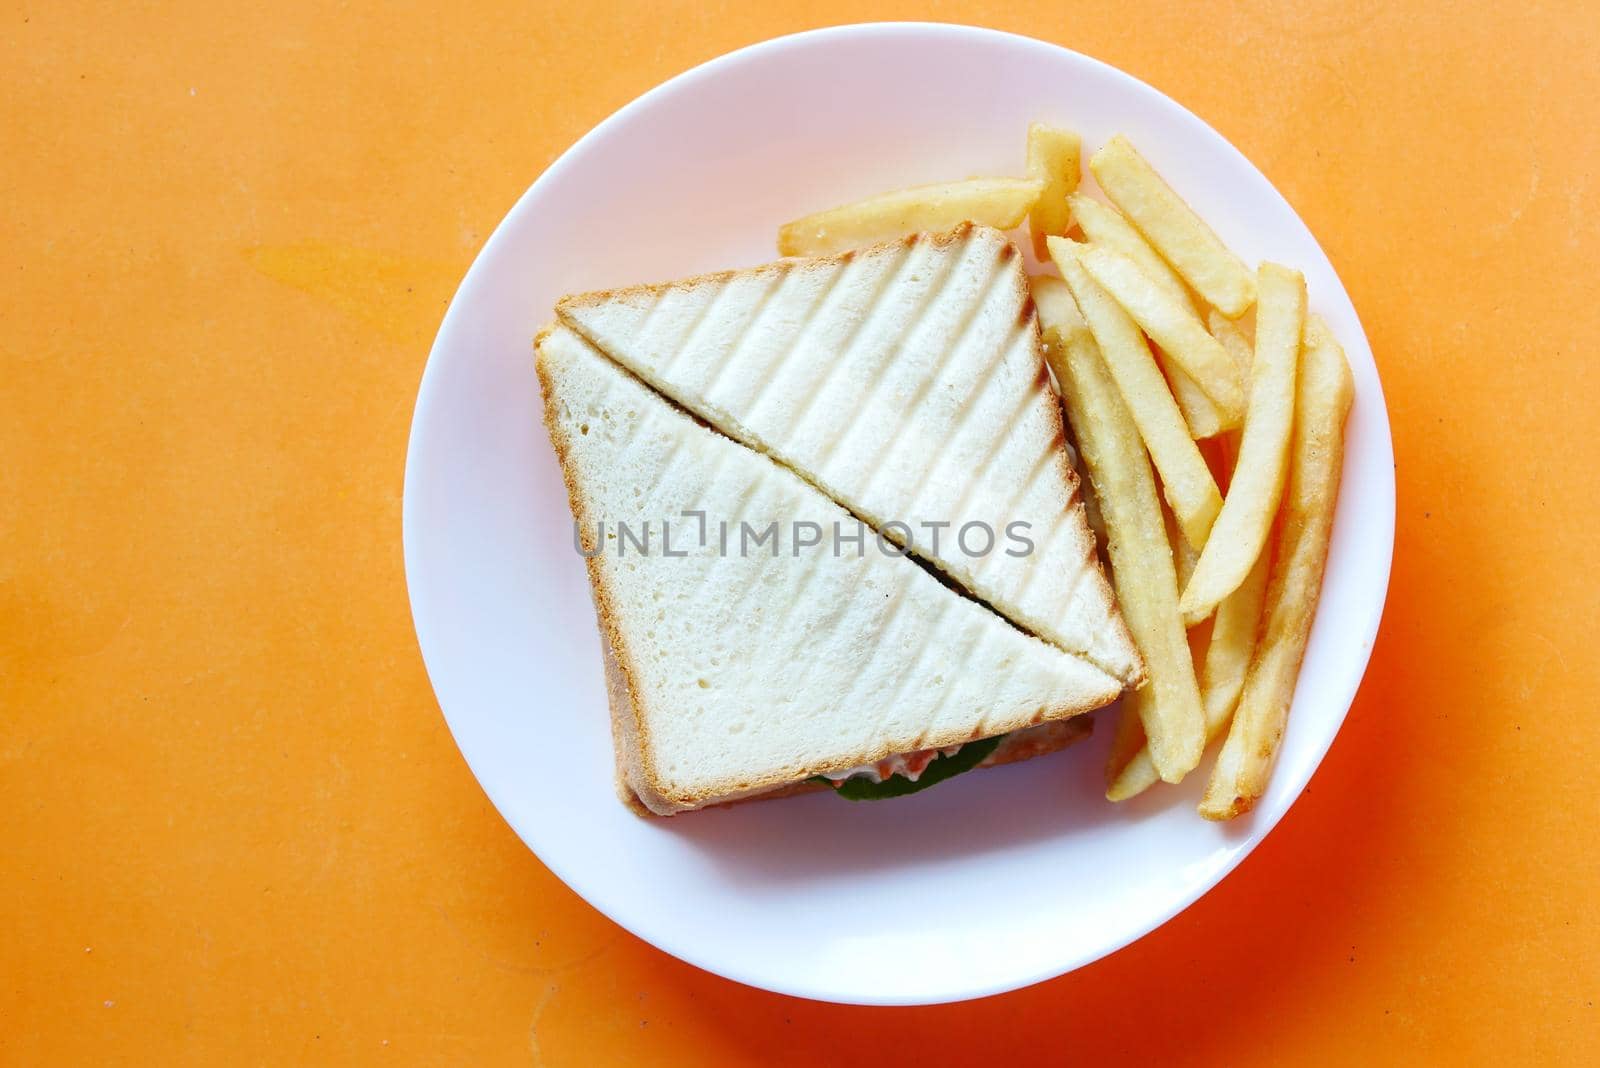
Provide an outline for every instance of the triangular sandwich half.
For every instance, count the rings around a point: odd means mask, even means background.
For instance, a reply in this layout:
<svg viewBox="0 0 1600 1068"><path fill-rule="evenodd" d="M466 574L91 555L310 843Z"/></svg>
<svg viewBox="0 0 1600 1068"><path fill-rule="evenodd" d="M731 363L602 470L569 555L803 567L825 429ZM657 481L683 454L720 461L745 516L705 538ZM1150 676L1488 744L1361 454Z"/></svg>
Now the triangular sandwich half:
<svg viewBox="0 0 1600 1068"><path fill-rule="evenodd" d="M668 283L566 297L556 308L562 320L643 380L722 432L775 458L1021 627L1133 684L1143 682L1143 666L1100 569L1066 450L1059 402L1049 385L1036 318L1017 252L1004 233L969 224L949 234L925 235L828 258L787 261Z"/></svg>
<svg viewBox="0 0 1600 1068"><path fill-rule="evenodd" d="M777 462L696 422L566 328L557 326L540 335L537 352L547 425L560 460L587 562L607 655L619 763L629 791L651 810L662 815L773 791L913 752L954 746L1070 717L1114 700L1122 686L1102 669L1029 635L942 583L911 559L883 552L869 529L859 549L847 539L858 531L857 519ZM777 542L749 547L742 525L760 535L776 522ZM819 531L820 544L801 547Z"/></svg>

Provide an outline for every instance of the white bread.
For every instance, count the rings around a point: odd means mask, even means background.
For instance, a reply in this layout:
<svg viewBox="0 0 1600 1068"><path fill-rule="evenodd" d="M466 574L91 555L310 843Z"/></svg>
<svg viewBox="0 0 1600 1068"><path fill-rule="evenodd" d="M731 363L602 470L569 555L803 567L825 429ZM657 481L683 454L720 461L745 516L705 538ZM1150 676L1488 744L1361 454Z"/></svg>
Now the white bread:
<svg viewBox="0 0 1600 1068"><path fill-rule="evenodd" d="M1145 670L1101 571L1067 454L1059 401L1049 386L1032 300L1014 246L995 229L968 225L944 235L924 235L830 258L788 261L669 283L567 297L557 305L560 318L654 388L728 435L777 459L877 529L903 540L891 520L909 525L913 552L1023 628L1133 684L1142 683ZM998 540L987 554L962 552L956 534L970 522L986 523ZM1007 524L1024 521L1033 552L1008 556ZM928 522L947 522L935 551ZM967 545L981 550L988 538L974 527Z"/></svg>
<svg viewBox="0 0 1600 1068"><path fill-rule="evenodd" d="M561 461L572 508L587 553L592 588L605 644L619 758L628 789L653 812L667 814L746 796L911 750L951 745L1071 716L1110 702L1122 687L1102 670L1031 636L945 586L909 559L881 553L868 530L862 555L830 552L833 524L853 533L857 520L780 464L695 422L564 327L554 327L537 342L546 422ZM737 551L740 520L759 530L774 520L780 524L780 553ZM652 523L654 555L617 551L616 524L621 520L637 532L646 519ZM823 546L794 553L787 531L794 521L812 521L828 532ZM680 518L690 508L706 511L710 537L699 546L696 521ZM660 555L662 518L673 521L673 559ZM735 534L728 553L718 553L717 524L725 518ZM595 536L600 520L606 524L604 543Z"/></svg>

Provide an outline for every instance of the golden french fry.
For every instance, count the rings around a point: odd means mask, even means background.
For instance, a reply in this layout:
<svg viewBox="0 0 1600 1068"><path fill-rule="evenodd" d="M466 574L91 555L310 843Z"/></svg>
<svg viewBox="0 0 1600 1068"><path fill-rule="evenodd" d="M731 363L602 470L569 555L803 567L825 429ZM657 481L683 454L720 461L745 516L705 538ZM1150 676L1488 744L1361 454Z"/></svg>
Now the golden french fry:
<svg viewBox="0 0 1600 1068"><path fill-rule="evenodd" d="M1207 747L1227 730L1237 704L1254 647L1266 585L1269 553L1263 553L1244 583L1221 603L1215 616L1203 659L1200 680ZM1138 795L1159 781L1147 745L1131 753L1112 747L1117 760L1114 770L1108 761L1108 800L1119 801Z"/></svg>
<svg viewBox="0 0 1600 1068"><path fill-rule="evenodd" d="M1210 615L1221 600L1243 582L1264 547L1283 492L1294 412L1296 372L1300 357L1306 298L1304 279L1297 271L1265 262L1259 269L1260 298L1250 400L1230 490L1180 603L1186 627Z"/></svg>
<svg viewBox="0 0 1600 1068"><path fill-rule="evenodd" d="M1031 291L1042 334L1047 335L1054 332L1063 336L1070 330L1077 329L1082 320L1079 308L1067 284L1060 278L1047 275L1036 275L1029 278Z"/></svg>
<svg viewBox="0 0 1600 1068"><path fill-rule="evenodd" d="M1238 368L1242 381L1248 382L1253 361L1253 351L1251 343L1237 323L1213 308L1209 310L1207 326L1212 336L1219 342Z"/></svg>
<svg viewBox="0 0 1600 1068"><path fill-rule="evenodd" d="M1118 765L1108 759L1106 799L1110 801L1117 802L1128 800L1142 793L1161 780L1155 769L1149 749L1147 745L1135 750ZM1120 756L1126 751L1113 748L1113 756ZM1123 699L1131 701L1131 697Z"/></svg>
<svg viewBox="0 0 1600 1068"><path fill-rule="evenodd" d="M1104 204L1080 191L1068 196L1068 203L1073 217L1090 243L1110 249L1133 260L1151 281L1164 290L1172 300L1194 313L1195 309L1187 288L1182 280L1151 246L1131 223L1114 207Z"/></svg>
<svg viewBox="0 0 1600 1068"><path fill-rule="evenodd" d="M1156 361L1172 392L1191 435L1197 441L1212 438L1227 431L1236 421L1231 424L1223 418L1221 412L1194 380L1158 346L1153 350Z"/></svg>
<svg viewBox="0 0 1600 1068"><path fill-rule="evenodd" d="M1125 620L1145 661L1150 682L1134 694L1155 766L1164 780L1176 783L1198 764L1203 748L1204 718L1192 660L1177 610L1176 578L1153 476L1140 433L1078 307L1048 295L1044 301L1036 300L1046 339L1046 354L1060 387L1067 413L1106 522L1114 588Z"/></svg>
<svg viewBox="0 0 1600 1068"><path fill-rule="evenodd" d="M1062 238L1049 238L1049 250L1073 294L1163 481L1163 491L1191 545L1202 547L1222 504L1221 494L1187 428L1169 388L1161 376L1142 334L1120 305L1088 275L1079 261L1079 245Z"/></svg>
<svg viewBox="0 0 1600 1068"><path fill-rule="evenodd" d="M1244 413L1245 389L1236 365L1186 303L1175 302L1159 284L1152 282L1133 260L1104 246L1091 246L1079 257L1086 272L1114 298L1149 337L1186 372L1215 404L1227 427L1237 426Z"/></svg>
<svg viewBox="0 0 1600 1068"><path fill-rule="evenodd" d="M1108 248L1133 260L1151 281L1166 291L1173 301L1193 311L1191 299L1182 281L1116 209L1078 192L1067 198L1071 214L1092 244ZM1157 349L1156 359L1172 390L1192 437L1198 440L1212 437L1228 428L1216 406L1187 373L1164 352Z"/></svg>
<svg viewBox="0 0 1600 1068"><path fill-rule="evenodd" d="M1163 508L1163 519L1173 557L1178 588L1182 590L1186 585L1198 560L1198 553L1183 535L1174 513L1168 508Z"/></svg>
<svg viewBox="0 0 1600 1068"><path fill-rule="evenodd" d="M1164 291L1172 303L1194 314L1194 305L1185 284L1171 268L1118 210L1077 191L1067 199L1072 215L1091 243L1125 256L1136 264L1149 281ZM1214 404L1187 373L1163 352L1158 350L1157 358L1190 427L1192 436L1198 439L1209 438L1228 428Z"/></svg>
<svg viewBox="0 0 1600 1068"><path fill-rule="evenodd" d="M1148 747L1143 725L1145 706L1153 699L1154 691L1151 686L1123 695L1117 718L1117 722L1106 764L1107 800L1118 801L1126 798L1112 795L1131 761L1141 756L1152 783L1160 781L1150 760Z"/></svg>
<svg viewBox="0 0 1600 1068"><path fill-rule="evenodd" d="M1176 302L1193 311L1191 299L1182 281L1116 209L1078 192L1067 199L1073 217L1092 244L1110 249L1132 259L1150 280L1161 288ZM1163 351L1157 349L1155 354L1159 366L1170 386L1192 436L1196 440L1213 437L1227 428L1216 406L1187 373Z"/></svg>
<svg viewBox="0 0 1600 1068"><path fill-rule="evenodd" d="M1344 450L1343 424L1354 398L1354 384L1343 351L1320 319L1313 316L1306 326L1305 351L1296 398L1291 473L1276 544L1260 637L1229 732L1198 810L1208 819L1230 819L1251 809L1263 793L1277 755L1318 604L1338 493Z"/></svg>
<svg viewBox="0 0 1600 1068"><path fill-rule="evenodd" d="M1081 321L1081 315L1068 287L1060 278L1046 275L1038 275L1030 277L1031 291L1043 333L1060 332L1060 324ZM1088 480L1079 445L1069 423L1065 428L1070 444L1069 457L1078 480L1086 521L1096 537L1098 546L1103 552L1107 542L1107 533L1104 521L1092 483Z"/></svg>
<svg viewBox="0 0 1600 1068"><path fill-rule="evenodd" d="M1096 538L1097 545L1103 555L1107 541L1107 532L1103 515L1091 482L1087 479L1087 474L1074 436L1073 441L1074 451L1072 459L1075 473L1078 477L1086 521Z"/></svg>
<svg viewBox="0 0 1600 1068"><path fill-rule="evenodd" d="M888 192L851 204L807 216L781 226L778 236L778 254L785 256L824 255L926 231L947 231L968 220L1008 230L1021 224L1043 192L1044 183L1040 180L996 177L914 187Z"/></svg>
<svg viewBox="0 0 1600 1068"><path fill-rule="evenodd" d="M1202 653L1195 652L1201 664L1200 683L1208 746L1226 730L1239 696L1255 640L1267 574L1267 553L1262 554L1247 580L1219 606ZM1147 747L1125 752L1113 746L1114 763L1108 760L1108 800L1119 801L1134 797L1159 781ZM1182 541L1169 526L1169 534L1182 585L1183 562ZM1197 636L1205 627L1204 621L1189 634L1191 650L1197 649Z"/></svg>
<svg viewBox="0 0 1600 1068"><path fill-rule="evenodd" d="M1106 801L1125 801L1139 795L1163 779L1157 775L1143 731L1133 731L1128 724L1130 717L1138 724L1138 693L1125 696L1126 709L1117 720L1117 734L1106 760ZM1166 543L1173 548L1173 563L1178 571L1178 589L1184 588L1198 556L1178 527L1178 519L1169 508L1162 508L1162 520L1166 527ZM1199 665L1212 638L1204 623L1187 633L1191 661ZM1200 706L1206 718L1206 746L1216 737L1211 730L1211 711L1206 702L1205 684L1200 682Z"/></svg>
<svg viewBox="0 0 1600 1068"><path fill-rule="evenodd" d="M1263 551L1242 584L1220 603L1214 619L1210 643L1200 672L1203 700L1206 714L1208 743L1220 735L1230 720L1238 700L1255 646L1268 577L1271 553Z"/></svg>
<svg viewBox="0 0 1600 1068"><path fill-rule="evenodd" d="M1090 159L1090 169L1109 198L1174 269L1205 300L1234 319L1245 313L1256 298L1254 279L1244 265L1145 160L1124 137L1118 134Z"/></svg>
<svg viewBox="0 0 1600 1068"><path fill-rule="evenodd" d="M1027 131L1027 156L1029 177L1043 182L1043 189L1029 214L1029 227L1036 257L1043 261L1047 254L1045 239L1049 236L1064 236L1071 220L1067 197L1078 188L1081 170L1081 141L1076 133L1034 122Z"/></svg>

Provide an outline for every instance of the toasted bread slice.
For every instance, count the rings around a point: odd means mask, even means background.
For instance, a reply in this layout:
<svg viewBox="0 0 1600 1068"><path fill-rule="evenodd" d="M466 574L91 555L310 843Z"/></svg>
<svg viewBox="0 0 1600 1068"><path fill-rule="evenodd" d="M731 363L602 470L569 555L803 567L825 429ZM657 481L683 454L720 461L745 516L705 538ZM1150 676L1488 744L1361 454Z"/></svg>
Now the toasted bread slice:
<svg viewBox="0 0 1600 1068"><path fill-rule="evenodd" d="M828 258L788 261L668 283L566 297L557 305L560 318L640 378L720 431L775 458L1022 628L1087 659L1129 685L1143 682L1144 668L1099 566L1074 474L1066 456L1060 405L1048 382L1036 316L1016 250L998 230L968 225L948 234L922 236Z"/></svg>
<svg viewBox="0 0 1600 1068"><path fill-rule="evenodd" d="M948 746L1069 717L1112 701L1122 686L1102 669L1029 635L937 580L907 557L884 553L869 529L860 545L834 542L835 527L848 538L860 530L857 519L774 460L699 424L563 326L541 334L537 350L547 426L560 458L607 649L618 751L627 788L652 812L666 814L747 796L918 749ZM776 523L777 541L750 546L745 530L761 533ZM823 532L820 546L801 547L811 530Z"/></svg>

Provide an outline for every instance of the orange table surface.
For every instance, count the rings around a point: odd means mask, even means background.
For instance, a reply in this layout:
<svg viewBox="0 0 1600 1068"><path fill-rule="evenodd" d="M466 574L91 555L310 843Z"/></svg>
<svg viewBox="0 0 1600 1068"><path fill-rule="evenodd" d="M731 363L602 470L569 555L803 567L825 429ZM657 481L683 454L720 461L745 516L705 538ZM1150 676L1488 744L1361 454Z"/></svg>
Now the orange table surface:
<svg viewBox="0 0 1600 1068"><path fill-rule="evenodd" d="M1600 10L1592 3L1425 5L1367 0L1192 5L1161 3L711 3L347 4L6 5L0 37L0 271L0 1012L0 1064L832 1064L869 1053L920 1063L1588 1062L1600 1060L1600 726L1598 357L1600 260ZM1344 730L1303 799L1240 870L1170 924L1104 961L1028 990L956 1006L884 1010L823 1005L759 992L696 971L620 931L563 886L505 827L459 757L429 689L410 624L399 541L403 459L413 400L431 339L456 282L504 211L549 161L617 106L698 61L778 33L869 17L967 21L1030 33L1102 58L1166 91L1217 127L1265 171L1324 243L1363 317L1384 378L1398 457L1398 540L1388 609L1370 671Z"/></svg>

